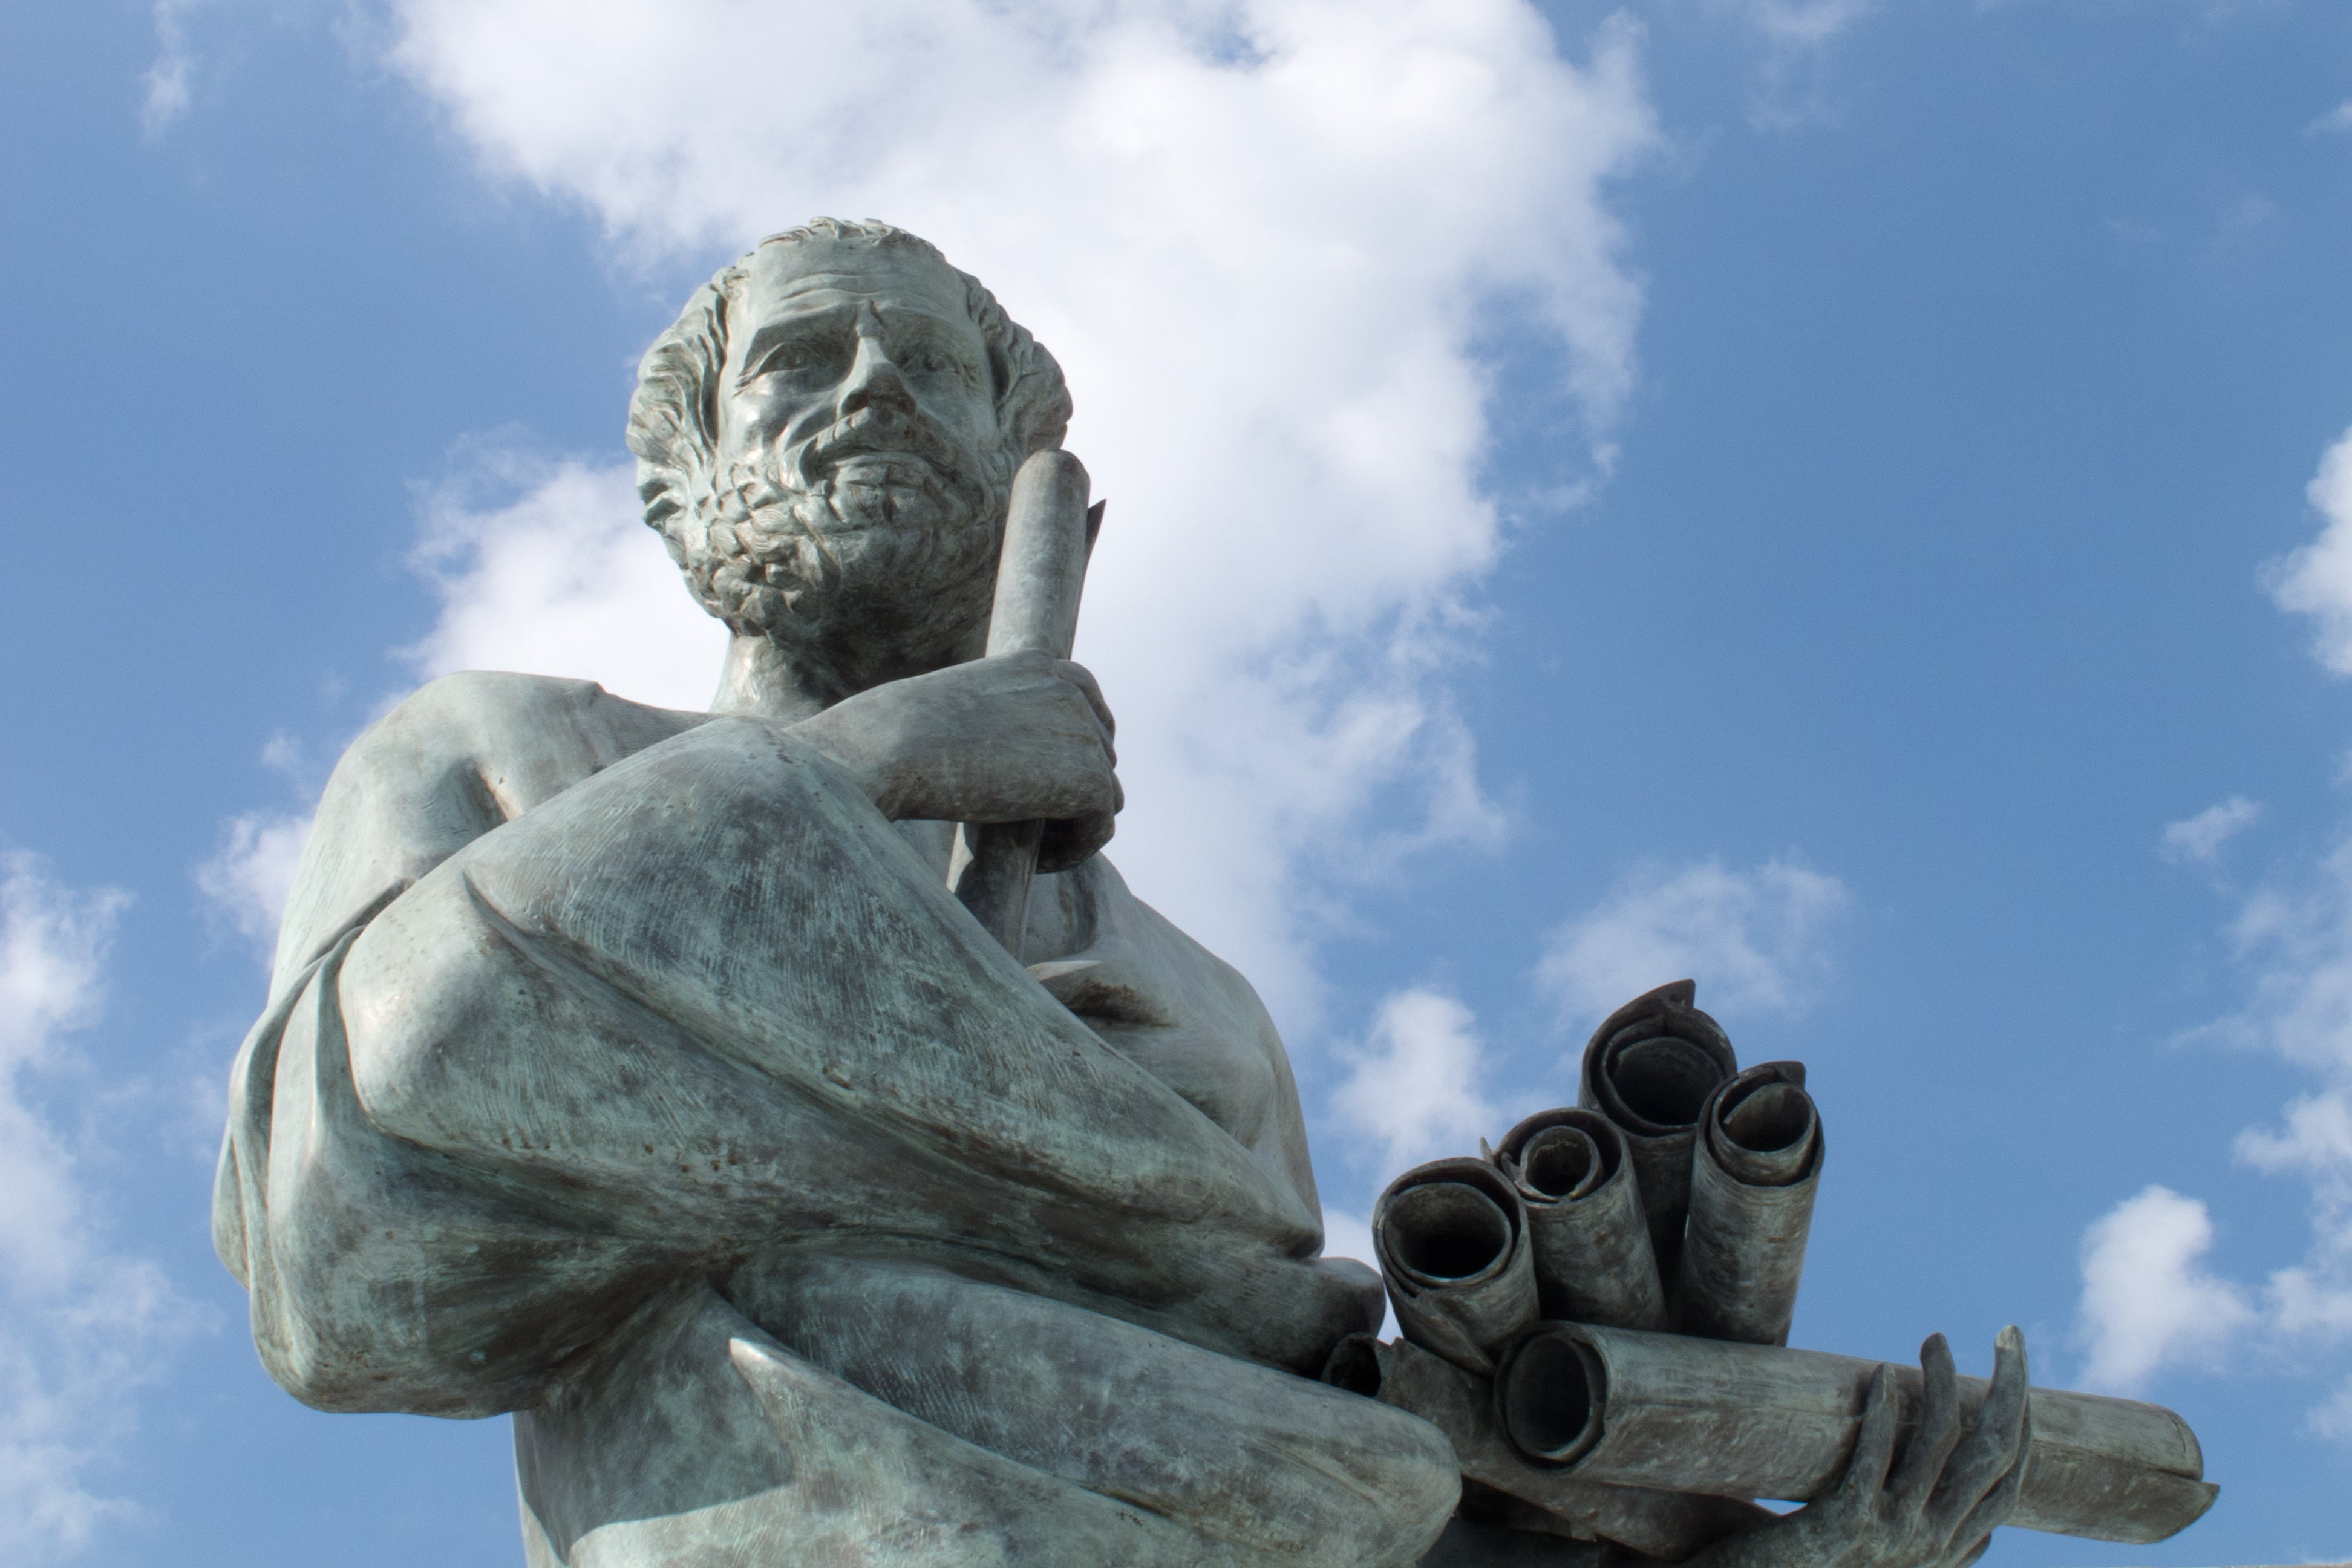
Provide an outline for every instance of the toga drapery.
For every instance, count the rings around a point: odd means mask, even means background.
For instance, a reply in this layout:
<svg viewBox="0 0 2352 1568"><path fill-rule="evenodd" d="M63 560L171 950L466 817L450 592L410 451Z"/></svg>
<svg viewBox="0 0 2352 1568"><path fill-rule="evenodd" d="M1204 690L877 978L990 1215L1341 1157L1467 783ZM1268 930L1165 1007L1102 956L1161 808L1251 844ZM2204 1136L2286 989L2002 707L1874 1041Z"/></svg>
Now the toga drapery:
<svg viewBox="0 0 2352 1568"><path fill-rule="evenodd" d="M527 1549L544 1564L1411 1563L1444 1522L1457 1484L1451 1453L1433 1427L1308 1379L1337 1339L1378 1321L1378 1282L1361 1266L1326 1261L1297 1095L1276 1034L1247 983L1134 898L1101 858L1037 883L1024 964L997 946L945 889L941 824L889 824L827 760L770 721L652 710L579 681L470 674L427 686L354 743L329 784L287 909L268 1007L237 1057L214 1212L217 1247L252 1294L254 1336L271 1375L315 1406L474 1416L514 1411Z"/></svg>

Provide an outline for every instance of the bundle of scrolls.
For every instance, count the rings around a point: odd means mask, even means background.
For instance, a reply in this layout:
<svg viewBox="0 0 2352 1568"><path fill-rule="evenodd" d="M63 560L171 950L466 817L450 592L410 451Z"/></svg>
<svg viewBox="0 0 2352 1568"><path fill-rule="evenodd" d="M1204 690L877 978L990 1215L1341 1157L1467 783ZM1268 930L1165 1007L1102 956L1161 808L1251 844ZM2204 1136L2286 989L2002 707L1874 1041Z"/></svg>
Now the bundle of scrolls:
<svg viewBox="0 0 2352 1568"><path fill-rule="evenodd" d="M1465 1479L1555 1529L1673 1560L1759 1521L1753 1499L1809 1501L1839 1482L1880 1363L1787 1347L1825 1145L1801 1063L1771 1062L1739 1070L1728 1038L1684 980L1644 994L1602 1021L1583 1054L1579 1104L1529 1115L1479 1157L1440 1160L1408 1170L1383 1191L1372 1216L1375 1250L1403 1338L1391 1344L1355 1335L1334 1353L1326 1379L1423 1415L1453 1439ZM2029 1392L2030 1436L2012 1525L2107 1541L2150 1543L2179 1532L2214 1500L2194 1435L2174 1412L2137 1402L2035 1387ZM1903 1424L1916 1426L1923 1385L1917 1367L1889 1368ZM1962 1419L1971 1422L1990 1385L1960 1379Z"/></svg>

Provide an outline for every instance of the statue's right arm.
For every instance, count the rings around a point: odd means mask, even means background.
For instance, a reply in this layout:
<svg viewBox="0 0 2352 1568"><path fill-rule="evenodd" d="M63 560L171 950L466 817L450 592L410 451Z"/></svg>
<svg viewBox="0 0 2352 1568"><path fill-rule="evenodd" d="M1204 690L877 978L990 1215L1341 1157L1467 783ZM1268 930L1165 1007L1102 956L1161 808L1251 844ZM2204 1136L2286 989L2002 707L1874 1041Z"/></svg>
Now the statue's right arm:
<svg viewBox="0 0 2352 1568"><path fill-rule="evenodd" d="M839 766L887 818L986 823L1046 821L1048 870L1078 864L1108 842L1122 798L1115 770L1114 721L1091 674L1079 665L1035 652L984 658L881 685L845 699L791 728L791 733Z"/></svg>
<svg viewBox="0 0 2352 1568"><path fill-rule="evenodd" d="M999 1274L1105 1300L1208 1346L1306 1369L1361 1316L1352 1287L1313 1270L1313 1201L1162 1081L1093 1035L987 938L845 769L782 725L626 710L590 687L480 677L420 696L355 746L328 793L287 919L278 994L236 1068L215 1219L222 1257L253 1291L256 1339L278 1381L320 1406L482 1415L531 1403L566 1363L667 1283L696 1271L719 1278L756 1253L873 1237L933 1257L985 1255Z"/></svg>
<svg viewBox="0 0 2352 1568"><path fill-rule="evenodd" d="M692 727L706 716L652 708L612 697L594 682L495 672L464 672L437 679L402 702L355 741L331 773L284 910L271 985L274 997L337 942L466 845L628 754Z"/></svg>
<svg viewBox="0 0 2352 1568"><path fill-rule="evenodd" d="M459 1235L465 1194L419 1188L414 1152L379 1138L351 1111L350 1066L341 1040L340 967L352 944L439 865L524 813L623 758L696 726L705 716L658 710L613 698L591 682L470 671L432 681L365 731L341 759L323 795L284 911L268 1006L244 1042L231 1072L229 1113L215 1181L213 1231L219 1256L252 1294L254 1338L273 1376L305 1401L328 1408L394 1408L479 1415L509 1405L501 1387L429 1386L386 1373L383 1363L400 1360L403 1331L351 1305L358 1262L391 1208L444 1209ZM410 985L425 994L436 978L420 970Z"/></svg>

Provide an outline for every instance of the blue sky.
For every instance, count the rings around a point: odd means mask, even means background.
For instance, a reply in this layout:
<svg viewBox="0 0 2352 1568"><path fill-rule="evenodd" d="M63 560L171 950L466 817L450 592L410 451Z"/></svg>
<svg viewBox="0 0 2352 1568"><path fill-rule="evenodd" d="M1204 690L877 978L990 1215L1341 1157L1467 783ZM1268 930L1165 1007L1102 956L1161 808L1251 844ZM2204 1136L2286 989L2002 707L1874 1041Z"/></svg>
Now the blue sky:
<svg viewBox="0 0 2352 1568"><path fill-rule="evenodd" d="M1079 647L1118 709L1129 809L1112 853L1135 886L1260 983L1297 1061L1337 1244L1389 1174L1570 1096L1582 1035L1617 1000L1688 973L1748 1059L1807 1059L1832 1145L1796 1342L1894 1358L1941 1328L1979 1372L2000 1323L2024 1325L2040 1382L2139 1391L2191 1418L2223 1500L2178 1542L2135 1550L2006 1531L1990 1562L2030 1565L2341 1561L2352 1547L2352 19L2322 0L1659 0L1654 5L1310 4L810 7L428 1L162 4L0 12L0 320L7 362L0 693L0 1552L27 1563L518 1562L505 1424L315 1415L268 1384L205 1230L222 1079L261 995L273 898L326 768L369 718L431 672L478 664L588 675L644 699L698 704L715 678L715 638L632 513L619 432L635 357L696 282L760 234L821 212L882 216L935 238L1063 357L1080 406L1070 437L1112 506Z"/></svg>

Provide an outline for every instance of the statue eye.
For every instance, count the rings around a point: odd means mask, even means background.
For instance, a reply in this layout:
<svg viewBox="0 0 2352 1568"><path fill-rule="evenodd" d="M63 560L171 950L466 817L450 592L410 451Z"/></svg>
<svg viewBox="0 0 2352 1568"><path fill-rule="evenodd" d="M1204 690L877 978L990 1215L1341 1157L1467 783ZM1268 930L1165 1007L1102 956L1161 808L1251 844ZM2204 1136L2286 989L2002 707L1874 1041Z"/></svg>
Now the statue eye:
<svg viewBox="0 0 2352 1568"><path fill-rule="evenodd" d="M795 341L778 344L744 373L742 380L746 383L765 375L777 374L800 374L822 368L829 357L820 345L805 341Z"/></svg>

